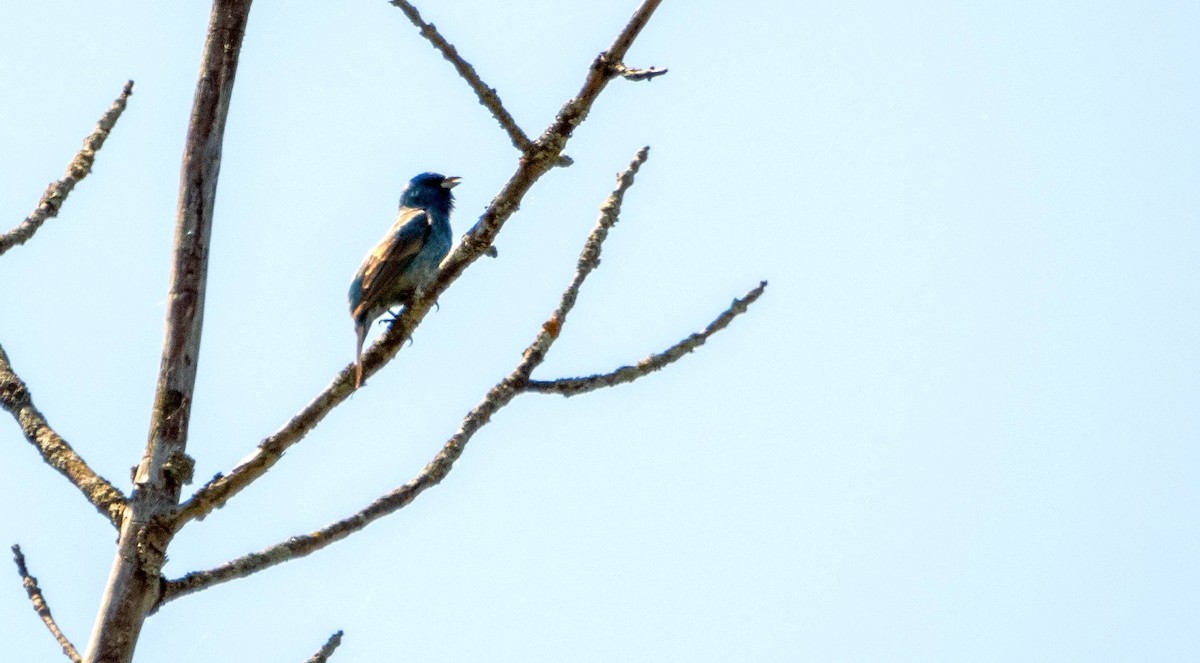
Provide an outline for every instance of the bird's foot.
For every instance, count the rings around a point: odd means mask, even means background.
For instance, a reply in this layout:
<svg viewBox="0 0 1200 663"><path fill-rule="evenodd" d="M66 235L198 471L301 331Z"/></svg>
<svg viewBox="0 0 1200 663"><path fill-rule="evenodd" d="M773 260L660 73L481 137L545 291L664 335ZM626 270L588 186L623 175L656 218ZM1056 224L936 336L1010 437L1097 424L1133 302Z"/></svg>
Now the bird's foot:
<svg viewBox="0 0 1200 663"><path fill-rule="evenodd" d="M389 309L383 313L378 321L378 324L389 324L395 322L400 316L402 308L398 308L395 310ZM391 316L387 318L384 318L385 315Z"/></svg>

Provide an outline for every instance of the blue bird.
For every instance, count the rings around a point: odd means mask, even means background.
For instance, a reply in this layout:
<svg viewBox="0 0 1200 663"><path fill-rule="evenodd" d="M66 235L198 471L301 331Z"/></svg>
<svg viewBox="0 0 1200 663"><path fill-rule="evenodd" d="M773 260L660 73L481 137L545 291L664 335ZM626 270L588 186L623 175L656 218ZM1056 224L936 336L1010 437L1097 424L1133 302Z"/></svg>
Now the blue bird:
<svg viewBox="0 0 1200 663"><path fill-rule="evenodd" d="M435 278L439 264L448 253L452 242L452 234L449 218L453 205L452 189L462 178L426 172L412 178L401 193L398 217L380 242L366 255L351 284L348 295L350 313L354 322L357 335L355 388L362 385L362 349L369 326L375 319L395 306L408 304L417 292Z"/></svg>

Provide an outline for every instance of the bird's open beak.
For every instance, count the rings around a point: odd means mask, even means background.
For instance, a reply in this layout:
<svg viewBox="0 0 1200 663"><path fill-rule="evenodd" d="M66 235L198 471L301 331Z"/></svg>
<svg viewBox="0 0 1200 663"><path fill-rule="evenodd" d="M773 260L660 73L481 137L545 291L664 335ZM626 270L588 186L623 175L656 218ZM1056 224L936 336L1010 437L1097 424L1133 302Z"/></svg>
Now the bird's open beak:
<svg viewBox="0 0 1200 663"><path fill-rule="evenodd" d="M452 176L444 178L441 186L447 189L451 189L460 183L462 178L457 176Z"/></svg>

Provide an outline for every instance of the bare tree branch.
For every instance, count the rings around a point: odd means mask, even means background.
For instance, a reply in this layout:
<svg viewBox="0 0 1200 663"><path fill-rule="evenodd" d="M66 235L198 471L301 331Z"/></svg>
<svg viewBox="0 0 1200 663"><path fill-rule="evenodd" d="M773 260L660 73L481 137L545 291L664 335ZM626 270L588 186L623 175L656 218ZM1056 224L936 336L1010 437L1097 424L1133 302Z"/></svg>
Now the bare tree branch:
<svg viewBox="0 0 1200 663"><path fill-rule="evenodd" d="M515 210L526 192L551 167L578 125L582 123L599 95L611 80L619 75L619 67L632 44L662 0L644 0L607 50L598 55L591 65L580 91L560 109L555 119L535 142L528 157L489 206L464 242L443 263L439 278L428 290L438 294L489 247L502 226ZM386 336L379 343L389 347L404 340L394 341Z"/></svg>
<svg viewBox="0 0 1200 663"><path fill-rule="evenodd" d="M629 68L622 64L617 67L618 74L625 79L633 81L649 80L668 73L668 69L665 68L661 69L653 67L642 69L637 69Z"/></svg>
<svg viewBox="0 0 1200 663"><path fill-rule="evenodd" d="M583 122L594 103L609 81L618 76L617 67L662 0L644 0L610 46L594 60L579 92L561 108L556 117L521 160L516 171L489 205L472 230L441 264L438 276L425 290L423 294L406 307L391 324L388 331L363 355L364 377L372 375L395 356L440 295L479 257L487 253L500 229L516 210L531 187L554 165L578 125ZM344 369L339 379L352 379L352 372Z"/></svg>
<svg viewBox="0 0 1200 663"><path fill-rule="evenodd" d="M53 617L36 579L27 569L25 559L19 545L13 545L11 549L14 555L14 561L24 586L36 612L43 622L62 648L64 654L75 663L80 663L82 659L73 645L58 626Z"/></svg>
<svg viewBox="0 0 1200 663"><path fill-rule="evenodd" d="M311 657L304 662L306 663L326 663L340 644L343 635L343 631L339 630L331 635L325 644Z"/></svg>
<svg viewBox="0 0 1200 663"><path fill-rule="evenodd" d="M351 516L311 533L297 536L258 552L249 554L208 570L189 573L181 578L165 581L160 604L233 580L245 577L279 564L311 554L346 537L378 519L403 508L425 490L439 483L446 476L472 436L489 421L492 415L520 393L520 381L510 376L493 387L481 402L465 418L459 429L438 454L417 476L402 486L378 498L368 506Z"/></svg>
<svg viewBox="0 0 1200 663"><path fill-rule="evenodd" d="M514 146L522 153L527 152L533 144L511 115L504 107L495 89L486 85L479 76L473 66L464 60L458 53L457 49L441 35L433 24L424 22L415 6L405 0L391 0L390 4L400 9L419 30L424 37L451 63L476 94L481 104L489 110L509 136Z"/></svg>
<svg viewBox="0 0 1200 663"><path fill-rule="evenodd" d="M146 615L157 599L166 549L174 532L168 522L178 504L181 486L191 481L192 461L185 453L198 360L205 299L208 258L224 131L251 0L214 0L183 156L172 270L161 363L147 445L134 477L135 490L129 517L124 520L116 556L89 645L88 662L129 663Z"/></svg>
<svg viewBox="0 0 1200 663"><path fill-rule="evenodd" d="M0 346L0 406L13 415L28 441L36 447L46 463L55 469L77 487L92 504L118 528L126 506L126 498L122 492L92 470L67 442L51 427L43 415L34 405L27 386L14 371L2 346Z"/></svg>
<svg viewBox="0 0 1200 663"><path fill-rule="evenodd" d="M768 282L764 281L741 298L736 300L704 329L687 337L661 353L651 355L632 366L625 366L605 374L576 378L563 378L549 381L531 380L524 387L531 392L572 396L633 381L665 367L701 346L714 334L727 326L733 319L747 310L765 291Z"/></svg>
<svg viewBox="0 0 1200 663"><path fill-rule="evenodd" d="M22 244L32 237L48 218L57 216L66 198L78 182L85 178L91 171L97 151L101 148L126 106L127 101L133 90L133 81L128 81L112 105L101 117L96 128L84 141L83 147L75 156L69 164L64 178L50 184L40 200L37 208L21 223L9 232L0 236L0 256L16 245Z"/></svg>
<svg viewBox="0 0 1200 663"><path fill-rule="evenodd" d="M500 229L516 210L527 192L557 161L573 132L609 81L618 75L615 65L621 61L661 0L645 0L608 49L594 61L578 94L564 105L553 122L519 162L517 170L486 210L475 227L443 262L436 280L397 316L381 339L363 354L364 377L369 377L394 358L441 294L476 260L487 252ZM250 456L227 474L217 475L182 505L170 526L176 530L190 520L203 517L248 486L277 463L285 451L301 439L334 408L353 393L354 365L350 363L338 373L330 384L284 426L260 443Z"/></svg>
<svg viewBox="0 0 1200 663"><path fill-rule="evenodd" d="M208 258L223 139L236 70L252 0L214 0L184 153L172 270L161 363L146 449L133 477L134 489L129 498L95 474L47 424L0 346L0 403L17 419L30 442L120 528L118 549L85 657L81 657L57 627L18 546L12 546L18 569L37 611L73 661L130 663L146 616L171 600L313 553L402 508L447 476L473 436L518 395L530 391L570 395L630 381L670 363L698 347L761 296L766 282L733 304L704 330L637 364L605 375L544 381L530 379L557 339L585 281L600 263L601 246L619 217L623 197L648 155L648 147L639 150L602 206L598 220L582 250L573 279L512 372L489 389L434 458L416 476L349 517L211 569L168 580L160 574L173 536L191 520L203 518L263 475L334 408L353 394L353 365L347 366L304 408L227 475L218 475L180 505L181 487L191 482L193 462L186 452L205 301ZM494 255L493 241L535 183L553 167L572 163L562 151L611 79L649 80L666 73L666 68L631 69L624 64L625 55L662 0L644 0L609 47L595 58L578 93L561 107L554 120L535 141L528 137L477 73L408 0L391 0L452 65L494 116L521 154L516 170L479 219L441 266L436 280L405 307L362 359L366 375L372 375L396 356L443 292L481 255ZM87 172L132 91L131 81L71 164L66 178L50 186L33 214L14 230L0 237L0 254L30 238L47 218L57 215L65 197ZM327 661L341 643L340 629L308 661Z"/></svg>
<svg viewBox="0 0 1200 663"><path fill-rule="evenodd" d="M540 363L559 334L565 323L567 315L574 306L580 289L589 275L599 266L603 243L607 238L608 232L618 221L625 192L632 186L636 174L644 162L648 159L649 147L645 146L636 153L626 170L618 175L616 187L600 207L599 217L585 244L577 263L576 274L561 296L559 306L543 326L543 332L531 347L538 355Z"/></svg>
<svg viewBox="0 0 1200 663"><path fill-rule="evenodd" d="M627 169L618 176L618 186L602 206L600 218L585 244L576 275L562 296L560 304L522 355L523 359L513 372L491 388L482 401L466 415L458 431L448 440L435 458L415 477L404 485L382 496L355 514L309 534L296 536L258 552L249 554L208 570L189 573L178 579L165 581L162 603L226 582L248 576L276 565L311 554L364 528L369 524L406 506L427 489L438 484L448 474L474 434L490 421L491 417L523 391L531 373L544 359L575 301L581 283L599 263L600 245L616 220L625 191L632 185L634 175L648 156L649 147L643 147L635 156Z"/></svg>

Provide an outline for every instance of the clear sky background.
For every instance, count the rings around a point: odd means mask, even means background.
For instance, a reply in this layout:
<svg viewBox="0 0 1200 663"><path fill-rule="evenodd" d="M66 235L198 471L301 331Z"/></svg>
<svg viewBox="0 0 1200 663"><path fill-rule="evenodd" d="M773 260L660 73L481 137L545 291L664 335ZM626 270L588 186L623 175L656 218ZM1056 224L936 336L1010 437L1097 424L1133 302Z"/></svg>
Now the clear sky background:
<svg viewBox="0 0 1200 663"><path fill-rule="evenodd" d="M404 510L313 556L174 602L146 622L139 661L303 661L337 628L347 633L334 661L833 661L1194 660L1200 657L1200 300L1200 41L1197 3L707 2L667 1L630 52L629 65L671 68L652 83L613 82L567 149L576 165L547 174L498 237L499 260L479 260L446 294L399 357L288 454L266 478L175 540L166 571L172 578L318 528L355 510L419 472L489 387L511 370L570 278L579 249L615 179L641 145L653 147L603 257L539 378L602 372L662 349L701 326L763 278L772 284L756 306L694 355L638 383L577 398L522 396L478 434L449 478ZM516 165L516 150L452 69L387 2L259 2L251 14L224 149L190 451L199 482L232 466L301 407L352 359L354 340L344 294L361 257L392 221L401 183L424 169L460 176L455 236L471 226ZM0 231L23 220L129 77L137 90L93 171L34 240L0 257L0 341L50 422L101 473L125 489L143 448L158 365L181 151L208 12L207 3L54 1L14 6L0 26ZM636 7L636 2L438 2L418 5L500 94L527 133L539 134ZM0 422L0 543L20 543L67 635L85 647L114 551L114 532L62 477L45 467L6 414ZM0 627L7 661L61 660L9 566L0 570Z"/></svg>

